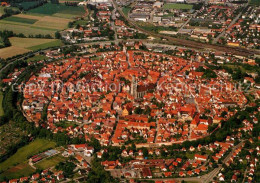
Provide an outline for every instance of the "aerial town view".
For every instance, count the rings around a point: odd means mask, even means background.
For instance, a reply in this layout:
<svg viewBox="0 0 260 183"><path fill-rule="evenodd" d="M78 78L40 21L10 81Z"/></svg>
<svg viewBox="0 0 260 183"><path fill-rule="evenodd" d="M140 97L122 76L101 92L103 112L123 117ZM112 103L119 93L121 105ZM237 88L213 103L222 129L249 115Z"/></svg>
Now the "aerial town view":
<svg viewBox="0 0 260 183"><path fill-rule="evenodd" d="M260 183L260 0L0 0L0 183L53 183L57 182L68 183L226 183Z"/></svg>

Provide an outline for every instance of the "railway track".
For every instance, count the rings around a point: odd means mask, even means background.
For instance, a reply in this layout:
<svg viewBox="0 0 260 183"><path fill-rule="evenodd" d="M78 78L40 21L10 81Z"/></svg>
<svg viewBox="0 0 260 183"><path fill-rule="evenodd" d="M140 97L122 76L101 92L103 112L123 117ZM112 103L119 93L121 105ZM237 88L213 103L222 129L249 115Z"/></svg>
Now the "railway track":
<svg viewBox="0 0 260 183"><path fill-rule="evenodd" d="M140 27L133 21L128 18L118 6L115 0L112 0L114 7L117 9L121 16L123 16L126 21L132 26L136 29L142 32L152 36L155 37L165 39L166 42L174 43L174 44L191 48L198 49L206 49L214 51L218 51L227 53L235 55L244 56L254 56L255 54L259 54L260 56L260 51L256 50L250 50L245 48L237 47L237 48L224 45L216 45L204 43L188 40L176 38L170 36L159 34L149 31L146 30Z"/></svg>

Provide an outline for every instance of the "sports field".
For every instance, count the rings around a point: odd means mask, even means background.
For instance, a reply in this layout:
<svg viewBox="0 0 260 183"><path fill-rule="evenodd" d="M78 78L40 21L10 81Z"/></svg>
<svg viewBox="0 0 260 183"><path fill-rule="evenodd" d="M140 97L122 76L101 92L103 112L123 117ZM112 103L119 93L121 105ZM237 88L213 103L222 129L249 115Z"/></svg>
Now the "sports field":
<svg viewBox="0 0 260 183"><path fill-rule="evenodd" d="M16 153L6 160L4 162L0 163L0 171L5 171L16 165L21 164L27 161L27 158L38 153L48 149L50 148L54 148L56 144L55 142L50 141L43 139L37 139L35 140L29 144L19 149Z"/></svg>
<svg viewBox="0 0 260 183"><path fill-rule="evenodd" d="M43 160L35 164L35 167L41 169L47 169L51 167L55 166L59 163L65 160L66 158L61 155L62 154L58 154L54 156Z"/></svg>
<svg viewBox="0 0 260 183"><path fill-rule="evenodd" d="M172 3L166 3L168 4L164 4L163 7L165 9L192 9L193 5L188 4L184 4Z"/></svg>

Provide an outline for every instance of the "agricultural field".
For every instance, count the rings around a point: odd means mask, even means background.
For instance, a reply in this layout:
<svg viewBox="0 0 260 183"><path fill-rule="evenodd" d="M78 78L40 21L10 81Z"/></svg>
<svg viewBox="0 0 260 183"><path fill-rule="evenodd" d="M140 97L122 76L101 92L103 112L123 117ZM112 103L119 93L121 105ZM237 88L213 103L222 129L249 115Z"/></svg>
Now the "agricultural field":
<svg viewBox="0 0 260 183"><path fill-rule="evenodd" d="M57 31L66 29L68 27L68 23L74 19L75 17L79 17L85 13L84 7L76 7L66 6L63 4L54 4L48 3L44 5L30 10L24 14L13 15L13 16L0 20L0 30L10 30L17 34L22 33L26 36L39 34L46 35L48 34L54 37L55 32ZM0 13L3 12L0 8Z"/></svg>
<svg viewBox="0 0 260 183"><path fill-rule="evenodd" d="M59 17L64 18L64 17L68 18L69 17L71 18L83 15L85 12L84 7L78 7L66 6L63 4L54 4L48 3L44 5L28 11L30 15L31 14L35 14L41 16L46 16L46 15Z"/></svg>
<svg viewBox="0 0 260 183"><path fill-rule="evenodd" d="M51 47L60 46L62 42L61 41L61 40L54 39L50 39L32 38L23 38L13 37L9 39L12 45L11 47L4 48L0 49L0 57L5 59L6 58L21 54L26 53L32 51L36 51L40 49L45 49Z"/></svg>
<svg viewBox="0 0 260 183"><path fill-rule="evenodd" d="M23 2L17 3L15 4L19 7L22 7L23 9L27 9L32 7L36 5L37 4L39 3L36 1L30 1L28 2Z"/></svg>
<svg viewBox="0 0 260 183"><path fill-rule="evenodd" d="M8 21L0 20L0 31L7 30L13 31L13 32L17 34L21 33L25 35L26 36L40 34L45 35L50 34L51 36L55 36L54 35L57 30L50 29L46 29L39 27L34 27L33 24L31 25L19 23L13 22Z"/></svg>
<svg viewBox="0 0 260 183"><path fill-rule="evenodd" d="M9 46L11 47L1 48L0 51L0 58L4 58L4 59L15 56L16 55L24 54L25 53L30 52L30 50L24 48L13 46Z"/></svg>
<svg viewBox="0 0 260 183"><path fill-rule="evenodd" d="M4 162L0 163L0 171L4 172L0 174L0 179L4 177L4 176L8 178L13 178L25 175L27 175L33 172L33 170L28 164L28 158L32 156L48 149L53 148L57 145L55 144L57 143L43 139L37 139L35 140L29 144L19 149L16 153L6 160Z"/></svg>
<svg viewBox="0 0 260 183"><path fill-rule="evenodd" d="M32 19L24 18L13 16L5 18L2 20L7 21L15 22L29 24L33 24L38 20L36 19Z"/></svg>
<svg viewBox="0 0 260 183"><path fill-rule="evenodd" d="M185 4L170 3L166 3L168 4L164 4L163 7L165 9L169 9L167 10L174 9L184 9L182 10L186 9L188 10L192 9L193 5Z"/></svg>
<svg viewBox="0 0 260 183"><path fill-rule="evenodd" d="M51 167L55 166L59 163L66 160L67 159L60 154L56 154L58 155L55 155L46 159L43 160L35 164L35 167L39 169L47 169Z"/></svg>

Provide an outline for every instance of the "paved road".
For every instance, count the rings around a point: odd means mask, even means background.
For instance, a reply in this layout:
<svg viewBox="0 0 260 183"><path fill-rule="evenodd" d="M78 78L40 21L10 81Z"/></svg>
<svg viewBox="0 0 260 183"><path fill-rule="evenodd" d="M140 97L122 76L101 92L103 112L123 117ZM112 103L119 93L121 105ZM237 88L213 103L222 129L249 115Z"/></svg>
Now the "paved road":
<svg viewBox="0 0 260 183"><path fill-rule="evenodd" d="M123 18L132 26L141 32L145 33L151 36L163 39L167 42L173 43L178 45L185 46L192 48L201 49L208 49L223 52L227 52L231 53L235 55L247 56L256 54L260 54L260 51L258 50L251 50L243 48L237 47L233 47L221 45L215 45L197 42L196 41L186 40L169 36L156 33L148 31L140 27L133 21L128 18L118 6L115 0L112 0L113 5L118 11Z"/></svg>
<svg viewBox="0 0 260 183"><path fill-rule="evenodd" d="M193 17L196 17L199 11L197 10L195 14L188 19L180 28L178 31L178 33L188 24Z"/></svg>
<svg viewBox="0 0 260 183"><path fill-rule="evenodd" d="M222 167L222 165L218 166L220 167L214 169L214 170L207 174L201 177L203 178L201 178L203 181L203 183L208 183L212 181L215 176L217 176L217 175L221 169ZM241 141L238 145L234 146L231 151L225 158L226 159L224 159L222 164L225 164L230 158L235 150L243 145L243 141Z"/></svg>
<svg viewBox="0 0 260 183"><path fill-rule="evenodd" d="M213 44L216 44L221 37L223 37L226 31L227 30L235 23L236 23L238 19L239 19L242 14L242 10L231 22L217 37L213 40ZM244 9L248 6L248 2L247 4L245 4L243 9Z"/></svg>

